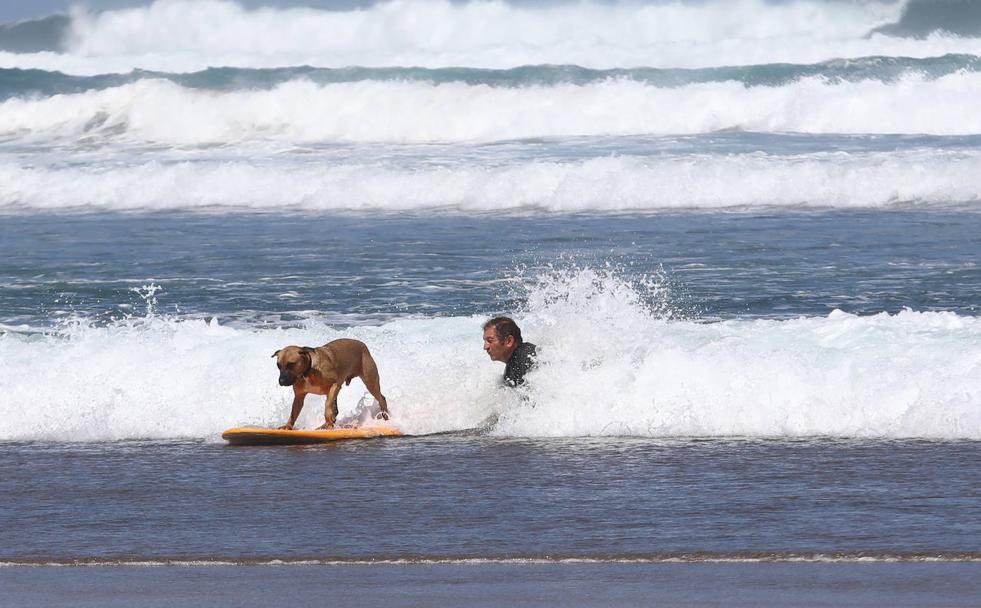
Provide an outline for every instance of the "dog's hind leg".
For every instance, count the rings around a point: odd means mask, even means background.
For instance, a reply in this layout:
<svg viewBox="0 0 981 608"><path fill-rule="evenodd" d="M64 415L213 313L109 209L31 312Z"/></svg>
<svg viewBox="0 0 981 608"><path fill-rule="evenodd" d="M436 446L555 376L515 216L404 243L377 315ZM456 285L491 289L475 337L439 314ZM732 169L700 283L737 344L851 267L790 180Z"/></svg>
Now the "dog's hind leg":
<svg viewBox="0 0 981 608"><path fill-rule="evenodd" d="M381 392L379 375L377 367L371 355L366 351L362 357L362 379L369 392L379 404L384 421L389 419L389 413L386 399Z"/></svg>

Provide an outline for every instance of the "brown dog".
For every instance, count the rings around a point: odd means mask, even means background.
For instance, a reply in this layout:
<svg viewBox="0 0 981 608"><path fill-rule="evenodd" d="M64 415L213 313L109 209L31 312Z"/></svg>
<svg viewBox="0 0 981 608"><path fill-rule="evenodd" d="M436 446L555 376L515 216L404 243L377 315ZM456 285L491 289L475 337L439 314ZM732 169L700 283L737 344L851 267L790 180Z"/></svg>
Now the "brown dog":
<svg viewBox="0 0 981 608"><path fill-rule="evenodd" d="M325 423L320 429L333 428L338 414L337 397L342 383L349 384L354 377L360 377L370 393L378 402L384 419L388 420L387 401L381 392L377 367L365 344L354 339L337 339L317 348L293 346L288 346L274 353L280 373L279 385L293 387L294 397L289 421L281 429L292 429L303 407L305 396L310 393L327 396L325 407Z"/></svg>

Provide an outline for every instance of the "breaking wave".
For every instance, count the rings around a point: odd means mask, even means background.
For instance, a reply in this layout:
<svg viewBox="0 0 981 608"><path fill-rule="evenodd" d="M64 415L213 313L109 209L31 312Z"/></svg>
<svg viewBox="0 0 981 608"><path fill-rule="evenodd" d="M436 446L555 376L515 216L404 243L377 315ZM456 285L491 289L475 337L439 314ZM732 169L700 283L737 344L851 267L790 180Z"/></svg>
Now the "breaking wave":
<svg viewBox="0 0 981 608"><path fill-rule="evenodd" d="M55 167L0 163L0 210L17 211L73 210L99 211L220 210L380 211L395 212L435 209L465 212L540 210L550 212L603 212L774 207L869 208L915 205L974 207L981 198L981 155L972 151L914 150L902 153L818 153L795 156L773 156L764 153L602 157L583 160L539 160L495 166L459 164L393 166L383 163L348 164L316 158L286 163L275 160L243 160L155 161L121 165L111 161Z"/></svg>
<svg viewBox="0 0 981 608"><path fill-rule="evenodd" d="M302 80L291 81L263 91L214 92L189 89L164 80L148 80L96 91L38 99L12 98L0 104L0 138L25 142L54 140L181 144L238 143L251 140L294 142L383 142L406 143L490 141L548 137L645 134L692 134L734 129L759 132L968 134L981 132L981 114L975 111L981 92L981 73L958 73L932 79L909 75L894 83L871 81L830 83L822 78L806 78L781 87L749 87L737 82L720 82L661 88L630 80L615 79L589 84L506 88L458 83L384 82L374 81L321 85Z"/></svg>
<svg viewBox="0 0 981 608"><path fill-rule="evenodd" d="M500 388L501 365L489 362L480 348L480 319L469 317L416 318L342 329L312 320L302 328L267 329L225 326L221 322L151 315L100 326L79 322L48 334L8 332L0 338L0 440L81 441L193 438L216 440L222 429L243 424L273 425L283 422L291 397L278 384L270 353L286 344L319 344L344 335L368 342L381 371L382 385L396 421L407 433L420 434L471 429L498 417L487 433L502 436L800 437L981 439L981 320L949 313L905 312L862 317L836 311L826 317L701 323L671 315L670 296L655 282L645 285L624 282L613 272L584 268L547 273L527 282L525 310L518 316L527 338L539 344L541 366L530 374L528 388L517 392ZM358 380L340 393L341 417L356 417L372 404ZM299 425L314 426L323 409L312 396Z"/></svg>
<svg viewBox="0 0 981 608"><path fill-rule="evenodd" d="M645 66L664 67L697 67L783 63L815 63L838 57L892 56L929 57L950 53L981 54L981 41L968 31L958 38L947 33L952 27L915 26L911 38L894 37L908 32L907 23L918 20L915 6L897 2L831 2L804 0L777 3L758 0L691 2L607 2L509 3L496 0L464 2L437 0L380 2L355 10L321 10L310 8L262 8L250 10L234 2L219 0L159 0L143 7L97 12L74 10L68 24L31 22L15 24L20 31L29 26L42 29L54 38L39 46L4 45L0 35L0 67L31 68L75 74L119 73L139 69L187 73L211 67L352 66L395 66L508 68L521 65L573 64L594 68ZM965 23L952 7L937 23Z"/></svg>

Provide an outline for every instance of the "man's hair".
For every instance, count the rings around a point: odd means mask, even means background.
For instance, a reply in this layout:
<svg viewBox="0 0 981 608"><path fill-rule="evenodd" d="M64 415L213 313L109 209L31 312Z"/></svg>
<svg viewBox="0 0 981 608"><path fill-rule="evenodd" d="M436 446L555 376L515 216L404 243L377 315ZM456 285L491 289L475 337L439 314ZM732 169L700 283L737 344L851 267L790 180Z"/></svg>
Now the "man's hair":
<svg viewBox="0 0 981 608"><path fill-rule="evenodd" d="M509 336L513 336L516 344L521 345L523 341L520 329L513 319L504 316L500 316L491 319L482 326L485 331L489 328L493 327L496 335L499 340L504 341Z"/></svg>

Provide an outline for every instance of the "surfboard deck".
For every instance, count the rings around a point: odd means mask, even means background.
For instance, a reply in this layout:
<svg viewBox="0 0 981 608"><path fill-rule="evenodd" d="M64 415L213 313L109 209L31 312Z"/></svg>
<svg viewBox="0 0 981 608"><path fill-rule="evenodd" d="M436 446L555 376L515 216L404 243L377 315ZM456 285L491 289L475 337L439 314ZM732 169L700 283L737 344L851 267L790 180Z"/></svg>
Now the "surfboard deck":
<svg viewBox="0 0 981 608"><path fill-rule="evenodd" d="M403 434L396 428L387 426L367 426L369 427L337 428L322 430L288 430L254 427L231 428L222 433L222 437L232 445L285 445L326 443L336 441L352 439L366 439L387 436L399 436Z"/></svg>

